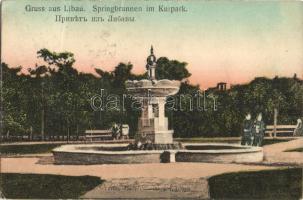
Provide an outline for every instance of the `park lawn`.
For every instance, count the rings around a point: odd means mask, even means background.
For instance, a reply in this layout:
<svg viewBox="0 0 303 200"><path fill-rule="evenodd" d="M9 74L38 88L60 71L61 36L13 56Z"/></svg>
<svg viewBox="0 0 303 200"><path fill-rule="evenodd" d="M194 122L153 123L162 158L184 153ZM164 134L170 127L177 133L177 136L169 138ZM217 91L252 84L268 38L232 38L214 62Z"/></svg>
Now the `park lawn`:
<svg viewBox="0 0 303 200"><path fill-rule="evenodd" d="M209 183L210 197L213 199L276 199L298 199L302 198L302 168L287 168L289 169L266 170L260 171L248 172L228 173L211 177L209 179Z"/></svg>
<svg viewBox="0 0 303 200"><path fill-rule="evenodd" d="M230 144L240 143L241 138L239 137L218 137L210 138L200 137L196 137L194 138L175 138L174 140L179 142L190 143L232 143ZM280 139L282 138L265 138L263 141L263 146L265 145L269 145L282 142L286 142L292 140L291 138L287 139L287 138Z"/></svg>
<svg viewBox="0 0 303 200"><path fill-rule="evenodd" d="M174 138L174 141L178 142L189 143L229 143L233 144L241 142L240 141L240 137L217 137L211 138L207 137L194 137L192 138Z"/></svg>
<svg viewBox="0 0 303 200"><path fill-rule="evenodd" d="M0 145L0 151L2 155L11 155L30 154L34 154L49 153L55 148L61 145L63 144L60 144L21 144L15 145Z"/></svg>
<svg viewBox="0 0 303 200"><path fill-rule="evenodd" d="M303 147L299 148L286 150L286 152L303 152Z"/></svg>
<svg viewBox="0 0 303 200"><path fill-rule="evenodd" d="M78 198L94 188L98 185L105 182L98 177L90 176L79 176L75 177L71 176L51 175L43 174L28 174L6 173L0 173L0 187L3 194L6 198L16 198L45 199L55 199Z"/></svg>
<svg viewBox="0 0 303 200"><path fill-rule="evenodd" d="M278 138L279 139L269 138L267 140L267 138L263 140L262 146L274 144L282 142L287 142L293 140L292 138L287 139L287 138L280 139Z"/></svg>

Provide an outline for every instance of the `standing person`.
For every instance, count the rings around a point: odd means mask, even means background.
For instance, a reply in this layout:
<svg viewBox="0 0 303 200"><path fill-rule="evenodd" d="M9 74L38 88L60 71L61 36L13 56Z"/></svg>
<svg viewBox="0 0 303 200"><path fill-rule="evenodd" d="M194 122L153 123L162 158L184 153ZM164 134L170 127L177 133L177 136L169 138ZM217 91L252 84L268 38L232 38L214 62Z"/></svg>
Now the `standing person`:
<svg viewBox="0 0 303 200"><path fill-rule="evenodd" d="M112 131L112 137L115 141L115 139L119 139L119 134L120 130L119 126L115 123L114 123L111 129Z"/></svg>
<svg viewBox="0 0 303 200"><path fill-rule="evenodd" d="M254 137L253 144L255 146L261 146L263 141L265 129L265 125L262 119L262 115L263 114L259 113L256 120L254 125L253 132Z"/></svg>
<svg viewBox="0 0 303 200"><path fill-rule="evenodd" d="M243 123L243 133L241 141L241 145L251 145L253 140L253 136L252 132L253 126L253 121L251 119L251 115L252 114L248 113L245 118L244 122Z"/></svg>
<svg viewBox="0 0 303 200"><path fill-rule="evenodd" d="M297 123L296 127L294 131L294 136L302 136L303 134L303 126L302 121L299 117L299 119L297 119Z"/></svg>

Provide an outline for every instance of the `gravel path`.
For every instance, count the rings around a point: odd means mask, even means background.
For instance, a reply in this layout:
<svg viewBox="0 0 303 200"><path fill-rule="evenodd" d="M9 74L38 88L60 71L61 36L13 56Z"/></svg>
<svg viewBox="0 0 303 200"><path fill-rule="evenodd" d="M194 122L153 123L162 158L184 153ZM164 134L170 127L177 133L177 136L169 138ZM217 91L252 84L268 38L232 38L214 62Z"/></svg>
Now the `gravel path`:
<svg viewBox="0 0 303 200"><path fill-rule="evenodd" d="M264 146L263 150L264 152L264 163L269 164L294 165L303 166L303 152L285 152L285 151L298 148L302 148L303 146L303 138L300 138L286 142L283 142L270 145Z"/></svg>
<svg viewBox="0 0 303 200"><path fill-rule="evenodd" d="M270 169L270 166L253 166L237 164L228 164L206 163L164 163L142 164L130 164L126 165L122 164L106 165L54 165L51 161L52 157L38 158L33 157L29 158L1 158L1 172L29 173L52 174L68 175L72 176L89 175L100 177L104 179L121 178L155 177L158 178L195 178L206 177L227 172L250 170Z"/></svg>
<svg viewBox="0 0 303 200"><path fill-rule="evenodd" d="M123 179L113 179L107 180L102 184L93 189L81 197L91 199L97 198L114 199L124 198L133 199L186 199L209 199L209 193L208 182L206 178L192 179L187 179L175 178L171 179L151 178L127 178Z"/></svg>

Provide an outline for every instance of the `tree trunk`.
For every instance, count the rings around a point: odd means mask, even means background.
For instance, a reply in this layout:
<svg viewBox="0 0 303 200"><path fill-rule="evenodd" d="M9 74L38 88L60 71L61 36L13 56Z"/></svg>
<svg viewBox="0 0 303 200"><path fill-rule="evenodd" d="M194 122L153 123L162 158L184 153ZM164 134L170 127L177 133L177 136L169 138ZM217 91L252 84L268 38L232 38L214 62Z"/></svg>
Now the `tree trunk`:
<svg viewBox="0 0 303 200"><path fill-rule="evenodd" d="M44 113L44 108L42 108L41 115L41 137L43 141L45 136L44 129L44 125L45 127L44 121L44 117L45 111Z"/></svg>
<svg viewBox="0 0 303 200"><path fill-rule="evenodd" d="M77 138L76 138L78 141L79 137L79 129L78 122L76 126L76 130Z"/></svg>
<svg viewBox="0 0 303 200"><path fill-rule="evenodd" d="M69 127L69 123L67 123L67 143L69 143L69 138L70 132L69 134L70 130Z"/></svg>
<svg viewBox="0 0 303 200"><path fill-rule="evenodd" d="M42 82L41 89L41 97L42 95L41 102L41 108L42 106L41 115L41 138L43 141L45 136L44 129L45 126L44 121L45 114L44 105L44 93L43 88L43 84Z"/></svg>
<svg viewBox="0 0 303 200"><path fill-rule="evenodd" d="M277 134L277 122L278 112L277 108L274 108L274 128L273 132L274 134L274 138L276 138Z"/></svg>
<svg viewBox="0 0 303 200"><path fill-rule="evenodd" d="M33 139L33 129L31 125L30 129L30 133L29 140L32 141Z"/></svg>

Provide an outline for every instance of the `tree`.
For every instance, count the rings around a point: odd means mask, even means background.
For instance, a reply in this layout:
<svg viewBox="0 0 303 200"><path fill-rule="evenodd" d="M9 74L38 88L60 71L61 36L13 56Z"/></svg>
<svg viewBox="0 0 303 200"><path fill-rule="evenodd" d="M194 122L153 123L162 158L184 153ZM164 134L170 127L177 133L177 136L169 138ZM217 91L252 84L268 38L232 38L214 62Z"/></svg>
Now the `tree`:
<svg viewBox="0 0 303 200"><path fill-rule="evenodd" d="M127 92L124 84L126 80L138 80L147 78L147 74L132 74L133 65L129 63L119 63L112 72L99 69L95 69L97 76L91 74L79 73L73 66L75 61L73 53L67 52L57 53L42 49L37 52L38 57L44 61L43 65L36 65L29 69L29 74L22 74L22 67L12 68L2 62L3 82L2 98L4 113L3 122L4 126L3 131L12 135L27 134L31 130L38 132L44 137L58 134L79 135L87 129L98 129L109 128L112 122L129 123L131 135L136 132L140 111L135 111L130 108L131 100L126 98L125 106L126 110L95 112L91 107L90 102L91 97L99 93L102 88L109 94L119 95L120 97ZM217 97L218 110L214 111L210 106L207 110L202 111L193 106L193 110L189 109L191 103L197 104L186 98L182 104L185 110L167 110L171 128L175 130L175 137L218 136L240 136L242 123L246 113L250 112L254 117L261 111L266 124L272 124L274 108L279 110L279 123L294 124L298 118L303 116L303 81L297 78L277 77L273 79L259 77L246 84L237 85L226 91L215 91L210 92ZM189 94L194 96L200 86L191 84L187 79L190 75L186 63L162 57L157 60L156 74L158 79L181 80L181 86L178 94ZM213 100L208 99L206 104L211 105Z"/></svg>
<svg viewBox="0 0 303 200"><path fill-rule="evenodd" d="M24 87L27 83L25 76L21 74L21 67L13 68L9 68L7 64L2 63L1 68L2 66L2 75L3 79L2 86L1 101L3 108L3 126L1 132L7 135L21 135L27 132L29 128L28 125L28 115L24 107L25 107L26 97L23 92L25 88Z"/></svg>
<svg viewBox="0 0 303 200"><path fill-rule="evenodd" d="M38 58L42 58L47 64L48 71L51 75L52 79L51 78L52 83L50 83L54 88L52 95L58 98L53 98L54 102L52 103L54 104L51 108L51 115L55 116L61 121L57 121L59 128L60 132L65 132L68 136L71 131L71 127L73 128L77 126L76 122L76 118L78 106L78 101L79 97L78 92L78 81L77 83L78 75L78 71L72 67L75 60L72 53L66 52L60 53L52 52L46 49L42 49L37 52ZM42 114L44 111L42 108Z"/></svg>
<svg viewBox="0 0 303 200"><path fill-rule="evenodd" d="M169 60L169 59L165 57L161 57L157 60L156 65L157 63L156 71L156 75L157 79L161 79L178 80L183 80L191 76L191 75L186 68L187 64L186 62L180 62L176 60Z"/></svg>

